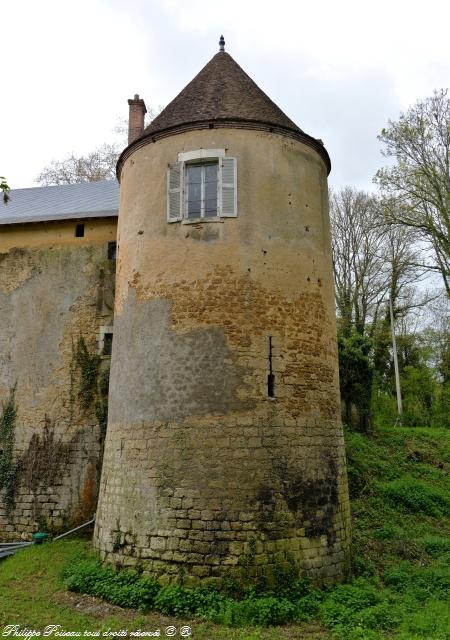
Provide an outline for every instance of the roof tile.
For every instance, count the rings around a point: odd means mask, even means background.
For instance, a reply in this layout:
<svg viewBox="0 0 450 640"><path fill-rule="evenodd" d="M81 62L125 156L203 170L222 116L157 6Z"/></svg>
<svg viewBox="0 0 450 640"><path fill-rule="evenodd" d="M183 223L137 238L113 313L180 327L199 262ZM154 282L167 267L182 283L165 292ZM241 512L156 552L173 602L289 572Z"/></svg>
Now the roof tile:
<svg viewBox="0 0 450 640"><path fill-rule="evenodd" d="M119 184L116 180L41 187L10 190L10 201L4 206L0 205L0 225L87 218L110 217L117 216L119 207Z"/></svg>
<svg viewBox="0 0 450 640"><path fill-rule="evenodd" d="M265 94L228 53L219 51L197 75L159 115L151 123L144 131L143 136L149 136L162 130L191 122L208 121L227 119L261 122L271 125L284 127L299 132L301 131L293 121L285 115L277 105Z"/></svg>

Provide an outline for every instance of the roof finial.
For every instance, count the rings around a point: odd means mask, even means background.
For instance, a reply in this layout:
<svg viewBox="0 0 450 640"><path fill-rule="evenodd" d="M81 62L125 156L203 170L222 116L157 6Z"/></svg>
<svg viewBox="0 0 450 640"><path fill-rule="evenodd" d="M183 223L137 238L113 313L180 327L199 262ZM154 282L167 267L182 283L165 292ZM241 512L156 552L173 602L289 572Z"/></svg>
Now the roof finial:
<svg viewBox="0 0 450 640"><path fill-rule="evenodd" d="M220 47L219 51L224 52L225 50L225 40L223 35L221 35L220 38L219 43Z"/></svg>

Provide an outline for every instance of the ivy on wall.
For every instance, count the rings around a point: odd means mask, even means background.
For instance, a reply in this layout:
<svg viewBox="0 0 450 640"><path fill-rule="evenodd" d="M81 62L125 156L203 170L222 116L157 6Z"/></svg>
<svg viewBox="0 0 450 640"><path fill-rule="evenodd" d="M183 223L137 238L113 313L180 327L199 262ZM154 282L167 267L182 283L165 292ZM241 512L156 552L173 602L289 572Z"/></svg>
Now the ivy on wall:
<svg viewBox="0 0 450 640"><path fill-rule="evenodd" d="M86 411L93 409L99 424L101 431L102 439L104 439L107 423L109 380L109 365L106 369L102 367L102 357L95 353L90 353L83 336L80 336L74 351L74 360L75 366L78 372L78 399L83 410Z"/></svg>
<svg viewBox="0 0 450 640"><path fill-rule="evenodd" d="M10 391L8 399L2 403L2 408L0 416L0 492L4 492L4 502L8 516L9 516L15 505L15 497L17 466L14 461L14 453L15 431L17 413L17 409L15 401L15 395L16 387L14 386Z"/></svg>
<svg viewBox="0 0 450 640"><path fill-rule="evenodd" d="M90 408L97 394L97 381L101 359L98 354L90 354L83 336L79 336L74 355L75 362L79 372L78 392L78 396L81 406L85 411Z"/></svg>
<svg viewBox="0 0 450 640"><path fill-rule="evenodd" d="M26 450L21 459L20 466L21 470L20 479L23 484L35 495L41 492L47 491L49 487L53 486L58 478L58 474L65 469L69 461L70 450L70 446L55 438L55 425L46 414L44 421L44 428L42 433L34 433Z"/></svg>
<svg viewBox="0 0 450 640"><path fill-rule="evenodd" d="M108 411L108 401L109 385L110 371L109 366L99 375L98 381L97 396L95 407L95 412L100 428L103 441L106 434Z"/></svg>

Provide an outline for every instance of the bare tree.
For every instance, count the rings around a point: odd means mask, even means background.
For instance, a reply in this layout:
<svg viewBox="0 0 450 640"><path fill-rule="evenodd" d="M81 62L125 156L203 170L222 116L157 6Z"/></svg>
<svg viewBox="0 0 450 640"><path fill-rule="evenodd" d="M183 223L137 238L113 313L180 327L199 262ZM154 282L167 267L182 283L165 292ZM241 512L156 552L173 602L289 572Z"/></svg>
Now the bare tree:
<svg viewBox="0 0 450 640"><path fill-rule="evenodd" d="M347 187L338 192L330 192L330 209L335 287L337 310L342 330L346 330L353 326L360 334L364 333L368 321L377 318L379 307L386 294L388 279L385 271L384 248L384 237L376 223L379 217L378 204L376 197L350 187Z"/></svg>
<svg viewBox="0 0 450 640"><path fill-rule="evenodd" d="M377 196L347 187L330 195L330 212L332 232L334 272L337 311L342 329L351 325L360 333L365 332L371 337L381 313L388 314L387 300L392 300L395 317L404 316L412 310L426 305L434 296L426 291L418 292L416 285L426 276L427 267L420 265L417 230L385 222L383 205Z"/></svg>
<svg viewBox="0 0 450 640"><path fill-rule="evenodd" d="M42 169L36 179L37 183L43 186L111 180L116 178L116 166L118 158L121 152L127 145L127 136L128 122L124 119L119 119L114 131L121 137L120 142L104 144L85 156L76 156L73 152L61 160L52 162ZM146 119L145 126L149 124L163 108L161 106L156 109L149 107Z"/></svg>
<svg viewBox="0 0 450 640"><path fill-rule="evenodd" d="M115 171L117 161L121 148L116 144L105 144L85 156L77 156L70 154L60 161L53 161L43 169L36 179L36 182L43 186L90 182L110 179L114 179L116 175Z"/></svg>
<svg viewBox="0 0 450 640"><path fill-rule="evenodd" d="M390 309L392 304L392 316L398 319L404 319L412 309L416 309L429 300L428 294L419 294L416 285L426 270L417 268L416 235L413 230L386 223L383 217L380 199L376 196L347 187L330 195L330 206L333 249L333 261L339 332L339 353L341 396L344 420L359 430L367 431L371 424L371 395L373 381L383 380L390 376L391 338L391 324Z"/></svg>
<svg viewBox="0 0 450 640"><path fill-rule="evenodd" d="M385 197L385 213L387 221L415 230L433 251L434 264L430 266L441 274L447 294L450 296L450 102L446 90L435 91L433 96L417 103L406 112L401 114L398 121L389 121L389 126L381 132L379 138L385 145L384 156L395 158L395 165L378 170L374 181L380 185L382 193Z"/></svg>

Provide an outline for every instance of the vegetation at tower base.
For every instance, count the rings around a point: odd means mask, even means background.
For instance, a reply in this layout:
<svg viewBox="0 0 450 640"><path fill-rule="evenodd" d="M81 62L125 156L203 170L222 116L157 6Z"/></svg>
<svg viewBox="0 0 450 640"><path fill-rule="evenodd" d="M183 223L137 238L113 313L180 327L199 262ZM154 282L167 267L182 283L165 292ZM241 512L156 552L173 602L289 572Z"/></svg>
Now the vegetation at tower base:
<svg viewBox="0 0 450 640"><path fill-rule="evenodd" d="M100 563L96 556L84 555L64 569L65 583L71 589L98 595L123 606L156 610L169 615L185 615L209 619L221 624L278 624L297 620L318 620L332 632L332 636L343 640L397 638L404 640L449 638L450 616L450 498L447 485L450 468L450 431L442 429L408 428L390 428L382 427L369 436L350 431L346 432L350 491L352 500L354 546L353 551L353 578L350 583L326 590L318 590L294 573L279 571L277 584L270 589L263 583L251 588L237 588L236 582L225 583L222 592L211 588L189 589L182 585L162 586L136 571L117 571Z"/></svg>
<svg viewBox="0 0 450 640"><path fill-rule="evenodd" d="M163 586L141 570L116 569L100 562L85 541L63 541L29 549L0 565L0 623L9 624L19 615L22 625L40 629L50 623L61 624L66 630L131 629L151 630L172 624L179 628L188 623L196 639L243 640L291 640L299 638L324 640L448 640L450 625L450 507L448 495L448 475L450 471L450 431L445 429L378 427L369 435L347 430L347 453L353 520L353 578L346 584L320 591L291 573L279 572L277 589L268 590L263 584L256 588L236 590L236 583L229 582L221 592L211 588L191 589L184 587L181 575L178 584ZM122 607L132 607L133 611L112 607L81 593L95 594ZM260 625L274 624L286 624L278 629L264 629ZM65 585L76 592L73 596L62 591Z"/></svg>

